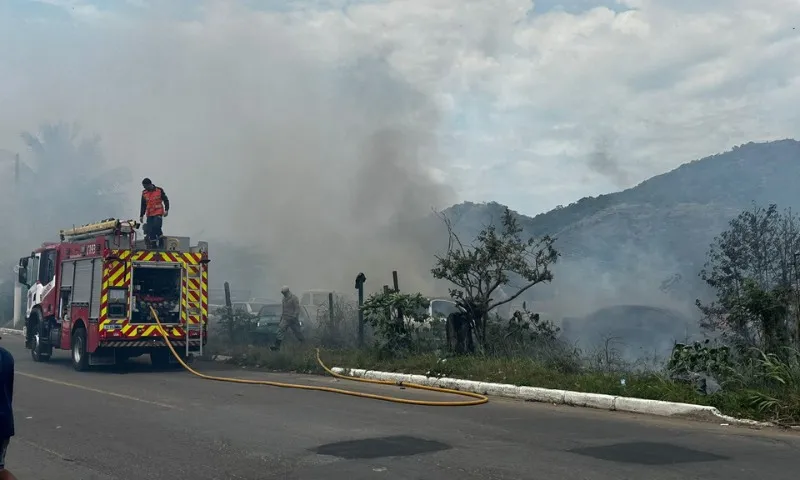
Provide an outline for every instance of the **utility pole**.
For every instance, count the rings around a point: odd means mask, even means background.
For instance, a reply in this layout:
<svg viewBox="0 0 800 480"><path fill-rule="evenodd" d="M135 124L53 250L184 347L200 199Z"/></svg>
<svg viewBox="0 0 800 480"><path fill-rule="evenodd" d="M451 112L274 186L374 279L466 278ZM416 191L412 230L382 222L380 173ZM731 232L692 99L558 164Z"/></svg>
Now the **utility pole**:
<svg viewBox="0 0 800 480"><path fill-rule="evenodd" d="M19 211L17 203L20 197L19 179L20 175L20 157L19 153L15 153L14 158L14 185L13 190L12 207L9 213L10 217L10 233L12 249L18 247L17 240L17 225L16 216ZM23 289L23 285L18 282L18 272L21 267L17 265L14 269L15 276L14 281L13 315L13 328L19 328L23 315L23 303L22 299Z"/></svg>

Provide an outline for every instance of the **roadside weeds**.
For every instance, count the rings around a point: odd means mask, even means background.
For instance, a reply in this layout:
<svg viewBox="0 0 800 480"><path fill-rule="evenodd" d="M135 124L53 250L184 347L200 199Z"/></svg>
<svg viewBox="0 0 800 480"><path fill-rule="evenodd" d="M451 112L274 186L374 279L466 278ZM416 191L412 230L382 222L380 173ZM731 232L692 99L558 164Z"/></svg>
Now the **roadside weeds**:
<svg viewBox="0 0 800 480"><path fill-rule="evenodd" d="M374 351L365 349L343 349L339 350L323 350L322 359L330 367L340 367L345 374L349 371L373 378L398 379L459 388L452 380L502 384L491 388L518 386L588 394L608 395L612 406L619 404L618 399L628 398L713 407L722 414L722 422L745 418L761 422L772 422L785 427L800 424L800 410L790 413L763 408L764 404L754 401L752 389L731 387L712 395L701 395L689 384L675 382L658 373L615 370L601 370L561 368L556 365L547 365L529 358L505 358L474 356L441 359L431 353L398 358L383 358ZM326 374L317 363L314 349L288 344L281 352L273 352L266 348L252 347L211 348L210 353L230 356L225 363L271 371L313 374ZM796 402L797 398L783 398L794 394L785 390L760 393L783 402ZM585 397L560 403L586 404ZM408 374L405 376L385 375L381 372ZM412 381L408 375L415 375Z"/></svg>

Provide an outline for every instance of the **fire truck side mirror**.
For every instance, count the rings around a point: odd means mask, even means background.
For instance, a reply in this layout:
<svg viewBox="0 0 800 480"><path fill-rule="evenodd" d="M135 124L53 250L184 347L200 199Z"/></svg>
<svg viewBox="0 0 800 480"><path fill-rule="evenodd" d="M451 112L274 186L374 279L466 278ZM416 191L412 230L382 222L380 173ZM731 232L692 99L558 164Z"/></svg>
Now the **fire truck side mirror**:
<svg viewBox="0 0 800 480"><path fill-rule="evenodd" d="M23 285L28 285L27 272L27 267L29 259L28 257L20 258L18 273L18 282Z"/></svg>

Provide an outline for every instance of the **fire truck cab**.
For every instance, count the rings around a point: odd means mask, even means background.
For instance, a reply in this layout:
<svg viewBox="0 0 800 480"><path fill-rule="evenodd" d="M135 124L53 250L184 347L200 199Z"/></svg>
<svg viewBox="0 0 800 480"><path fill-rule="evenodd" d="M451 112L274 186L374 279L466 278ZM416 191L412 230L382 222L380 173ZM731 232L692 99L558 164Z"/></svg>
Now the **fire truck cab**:
<svg viewBox="0 0 800 480"><path fill-rule="evenodd" d="M141 226L133 220L109 220L61 231L59 243L46 243L19 261L18 281L27 288L25 343L35 362L49 361L54 349L70 350L74 369L82 371L96 365L112 365L143 354L149 354L153 365L160 366L177 363L166 344L150 309L154 308L173 347L187 359L202 354L207 341L208 295L208 245L203 241L192 247L188 237L164 236L161 249L147 249L144 240L136 240L136 230Z"/></svg>

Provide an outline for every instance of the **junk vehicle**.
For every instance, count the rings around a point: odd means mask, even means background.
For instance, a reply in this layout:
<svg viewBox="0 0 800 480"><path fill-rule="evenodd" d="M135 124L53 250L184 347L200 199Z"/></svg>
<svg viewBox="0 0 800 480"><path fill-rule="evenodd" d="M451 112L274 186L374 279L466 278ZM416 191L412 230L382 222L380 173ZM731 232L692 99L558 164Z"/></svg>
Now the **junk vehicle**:
<svg viewBox="0 0 800 480"><path fill-rule="evenodd" d="M265 305L260 309L252 326L250 333L250 337L253 344L260 345L269 345L275 342L280 325L280 321L282 313L282 303L274 303ZM300 308L299 325L301 330L305 335L310 320L310 316L306 308L301 305Z"/></svg>
<svg viewBox="0 0 800 480"><path fill-rule="evenodd" d="M202 354L207 341L208 293L208 245L205 241L191 247L189 237L163 236L163 249L146 249L144 239L136 240L136 231L140 225L132 220L109 220L61 231L59 243L46 243L19 261L18 280L27 290L25 344L36 362L49 361L54 349L71 350L74 370L83 371L95 365L111 365L148 353L154 366L164 366L175 361L159 330L150 308L155 309L174 348L187 359Z"/></svg>

